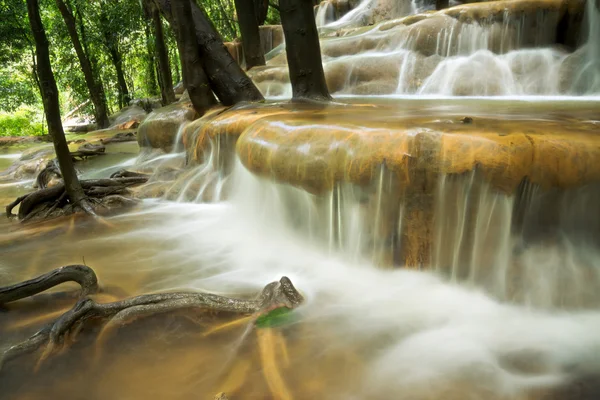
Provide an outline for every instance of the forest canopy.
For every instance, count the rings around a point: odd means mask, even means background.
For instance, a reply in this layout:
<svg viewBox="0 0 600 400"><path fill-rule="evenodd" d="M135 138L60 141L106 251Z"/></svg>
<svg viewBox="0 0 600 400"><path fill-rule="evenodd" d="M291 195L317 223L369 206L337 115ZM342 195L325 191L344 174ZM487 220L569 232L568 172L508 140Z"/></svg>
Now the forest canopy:
<svg viewBox="0 0 600 400"><path fill-rule="evenodd" d="M103 88L108 113L112 114L127 104L131 98L160 97L161 79L157 64L156 31L148 11L148 6L152 0L62 0L74 18L79 39L96 78ZM28 21L25 0L0 0L0 108L0 136L43 134L42 105L35 68L35 47ZM81 105L81 113L93 115L94 111L85 77L68 31L58 6L59 0L40 0L41 17L50 45L50 56L57 83L63 115ZM207 0L200 4L225 42L241 37L233 0ZM183 79L175 34L169 23L161 16L165 46L174 85ZM279 24L279 14L275 7L271 7L265 2L268 10L264 24Z"/></svg>

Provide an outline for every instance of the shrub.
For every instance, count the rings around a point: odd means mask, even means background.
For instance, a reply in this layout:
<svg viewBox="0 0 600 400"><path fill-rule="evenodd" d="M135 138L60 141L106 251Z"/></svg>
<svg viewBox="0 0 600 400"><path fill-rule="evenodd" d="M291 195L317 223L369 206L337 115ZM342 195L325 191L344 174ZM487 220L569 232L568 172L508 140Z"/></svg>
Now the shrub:
<svg viewBox="0 0 600 400"><path fill-rule="evenodd" d="M41 112L33 107L25 106L21 106L12 113L7 113L0 110L0 136L38 136L43 134L41 118Z"/></svg>

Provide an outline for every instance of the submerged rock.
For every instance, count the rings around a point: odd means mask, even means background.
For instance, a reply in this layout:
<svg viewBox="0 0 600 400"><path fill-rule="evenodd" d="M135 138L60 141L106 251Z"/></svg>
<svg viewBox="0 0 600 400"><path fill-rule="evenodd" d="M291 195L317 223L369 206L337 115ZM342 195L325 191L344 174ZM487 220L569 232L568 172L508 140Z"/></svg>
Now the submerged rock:
<svg viewBox="0 0 600 400"><path fill-rule="evenodd" d="M42 146L29 149L23 152L20 158L16 161L7 169L0 174L0 179L13 179L17 180L28 179L33 179L46 167L47 163L55 157L53 145L49 144Z"/></svg>

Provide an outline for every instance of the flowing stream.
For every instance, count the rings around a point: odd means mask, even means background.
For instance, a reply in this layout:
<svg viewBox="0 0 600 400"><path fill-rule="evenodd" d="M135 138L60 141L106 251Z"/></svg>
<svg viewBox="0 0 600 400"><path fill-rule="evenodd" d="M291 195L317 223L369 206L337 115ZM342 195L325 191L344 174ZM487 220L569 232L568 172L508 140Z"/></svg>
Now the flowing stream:
<svg viewBox="0 0 600 400"><path fill-rule="evenodd" d="M0 285L24 280L64 264L83 263L94 268L107 292L103 301L157 291L192 289L233 296L252 296L268 283L288 275L307 300L287 324L275 329L253 329L246 321L212 334L212 330L236 318L185 313L145 318L97 340L98 326L83 330L68 349L41 361L34 355L11 362L0 371L0 397L20 399L73 398L172 399L211 398L222 390L235 399L563 400L590 400L600 398L600 180L599 10L588 0L583 44L572 52L551 44L546 28L558 24L552 9L540 16L534 34L526 29L527 16L515 17L508 5L503 20L477 26L436 14L407 25L390 21L354 28L373 15L377 1L364 1L333 22L332 4L322 4L317 12L328 83L338 103L323 109L272 102L252 108L241 107L203 121L181 122L169 152L138 150L136 143L107 144L107 155L76 164L84 178L104 177L123 167L154 173L151 182L135 193L147 198L134 208L100 222L76 215L24 226L0 217ZM0 351L24 339L73 305L68 299L51 302L32 299L0 309ZM251 73L263 92L276 98L290 95L281 48L270 54L271 65ZM0 199L4 205L30 189L34 179L0 175ZM0 172L31 151L22 147L1 149ZM429 6L409 2L395 16L415 15ZM207 134L208 144L193 141L188 131ZM450 24L426 36L427 24ZM343 27L349 34L327 35Z"/></svg>
<svg viewBox="0 0 600 400"><path fill-rule="evenodd" d="M227 175L214 169L227 150L213 146L210 158L176 180L163 199L147 200L136 209L101 223L74 217L21 228L2 221L0 276L3 282L19 281L60 265L84 261L96 269L103 284L123 291L122 296L162 290L189 288L231 295L255 293L268 282L288 275L308 299L296 313L295 322L272 333L247 333L245 325L206 338L202 334L221 322L205 317L196 322L175 316L145 320L122 329L118 335L94 344L92 334L41 368L33 380L23 377L32 360L16 363L0 377L0 382L7 392L35 398L49 397L124 398L207 398L222 390L248 399L275 392L281 397L304 399L322 397L348 399L570 399L572 385L593 383L600 372L598 360L600 315L596 310L600 304L599 185L552 193L533 185L520 187L517 195L502 194L475 174L440 176L433 191L436 220L430 268L425 271L382 268L380 256L396 246L379 242L368 224L386 216L389 177L383 168L373 182L373 203L366 208L353 187L344 184L318 201L306 191L252 175L235 157ZM508 102L475 100L409 100L379 99L386 107L381 116L394 122L391 113L453 117L468 110L474 118L484 118L502 105L504 112L499 118L527 129L527 118L558 121L565 114L583 121L593 118L596 101ZM34 332L43 317L70 307L66 304L25 302L0 316L2 348ZM151 166L159 170L182 162L181 152L156 158L141 155L135 162L127 155L95 167L94 177L123 165ZM285 390L270 387L266 378L276 369L285 379ZM276 348L274 357L259 351L260 344ZM408 205L394 203L397 219ZM375 123L379 114L372 112L367 125ZM199 195L210 186L212 193L207 199Z"/></svg>

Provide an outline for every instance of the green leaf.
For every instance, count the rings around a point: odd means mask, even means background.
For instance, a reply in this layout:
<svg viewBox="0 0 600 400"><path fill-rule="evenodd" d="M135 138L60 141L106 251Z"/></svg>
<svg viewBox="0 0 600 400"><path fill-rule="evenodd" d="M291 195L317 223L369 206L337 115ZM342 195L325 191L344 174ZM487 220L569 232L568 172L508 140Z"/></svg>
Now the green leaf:
<svg viewBox="0 0 600 400"><path fill-rule="evenodd" d="M259 328L270 328L277 327L289 324L295 321L295 317L292 313L293 310L286 307L281 307L273 310L268 313L261 316L257 318L255 325Z"/></svg>

